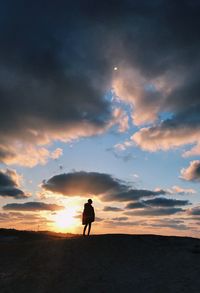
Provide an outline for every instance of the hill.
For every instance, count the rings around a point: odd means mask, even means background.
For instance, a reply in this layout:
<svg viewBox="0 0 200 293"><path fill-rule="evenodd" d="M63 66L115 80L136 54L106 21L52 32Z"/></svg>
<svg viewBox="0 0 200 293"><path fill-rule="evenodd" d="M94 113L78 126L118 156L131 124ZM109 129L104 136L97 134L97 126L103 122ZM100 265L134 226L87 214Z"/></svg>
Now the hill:
<svg viewBox="0 0 200 293"><path fill-rule="evenodd" d="M16 292L25 293L33 293L96 292L122 292L153 293L200 292L200 280L199 276L200 260L200 240L191 238L148 235L119 235L115 234L107 235L96 235L83 238L82 236L67 234L65 235L53 233L41 233L22 231L0 229L0 293L11 293Z"/></svg>

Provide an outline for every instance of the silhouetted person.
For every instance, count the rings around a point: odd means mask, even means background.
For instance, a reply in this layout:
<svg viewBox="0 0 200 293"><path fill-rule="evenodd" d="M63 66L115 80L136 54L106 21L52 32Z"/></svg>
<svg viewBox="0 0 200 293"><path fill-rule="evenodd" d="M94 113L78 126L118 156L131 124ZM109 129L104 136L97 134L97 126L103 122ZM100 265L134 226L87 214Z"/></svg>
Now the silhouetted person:
<svg viewBox="0 0 200 293"><path fill-rule="evenodd" d="M91 223L94 222L95 218L94 208L93 208L92 204L92 200L90 199L89 198L87 203L85 203L83 212L82 217L82 224L85 225L83 231L83 236L85 236L86 230L88 226L88 232L87 234L89 237L91 228Z"/></svg>

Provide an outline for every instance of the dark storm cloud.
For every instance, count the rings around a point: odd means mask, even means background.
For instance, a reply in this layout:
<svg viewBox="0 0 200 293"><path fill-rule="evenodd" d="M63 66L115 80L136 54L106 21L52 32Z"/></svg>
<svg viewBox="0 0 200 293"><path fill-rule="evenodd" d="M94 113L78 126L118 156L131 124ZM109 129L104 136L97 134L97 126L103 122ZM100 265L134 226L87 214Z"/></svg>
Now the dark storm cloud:
<svg viewBox="0 0 200 293"><path fill-rule="evenodd" d="M22 1L8 0L0 3L0 36L1 40L0 57L1 64L0 71L0 161L8 163L16 162L15 158L19 150L17 142L32 143L40 142L45 144L52 140L68 139L100 133L106 129L111 120L111 104L102 97L112 87L113 67L117 65L121 68L130 68L138 71L148 84L160 77L165 78L169 73L170 79L178 83L161 89L143 91L143 97L135 108L135 116L143 117L136 111L146 109L143 113L148 116L152 110L156 111L155 116L160 111L172 111L174 115L170 122L179 130L187 123L188 130L186 142L192 142L188 131L199 127L198 113L200 108L199 97L199 86L200 48L199 35L200 19L199 15L200 7L199 2L189 1L182 1L181 5L176 1L115 1L111 0L95 1L60 1L56 6L54 1ZM146 146L139 136L135 141L143 148L150 149L149 145L151 133L155 134L153 129L149 129L146 138ZM162 146L162 132L158 128L156 146ZM179 81L177 75L182 72L183 80ZM169 122L166 126L166 132L171 129ZM196 116L196 120L191 118Z"/></svg>
<svg viewBox="0 0 200 293"><path fill-rule="evenodd" d="M5 197L12 197L17 199L26 198L26 196L24 192L20 189L19 190L19 186L17 182L17 174L15 171L9 170L4 171L0 170L0 196Z"/></svg>
<svg viewBox="0 0 200 293"><path fill-rule="evenodd" d="M158 196L167 193L162 190L157 191L145 190L140 190L134 189L125 182L119 180L115 178L108 174L103 173L91 172L87 172L81 171L72 173L62 174L54 176L47 181L43 181L42 188L49 191L62 194L68 196L74 196L78 195L82 196L95 195L100 196L102 201L127 201L136 200L143 197Z"/></svg>
<svg viewBox="0 0 200 293"><path fill-rule="evenodd" d="M104 35L103 31L93 26L87 15L81 12L78 2L74 5L63 1L56 7L52 1L42 1L39 5L34 0L29 4L23 1L9 1L1 5L1 22L0 35L1 39L0 58L1 62L0 75L0 91L1 95L0 104L0 161L11 163L18 151L9 143L19 141L33 144L39 142L46 143L53 139L69 139L87 135L92 135L104 131L111 118L111 109L108 101L103 98L108 89L109 77L112 69L109 65L103 43Z"/></svg>
<svg viewBox="0 0 200 293"><path fill-rule="evenodd" d="M42 202L28 202L26 203L19 204L17 203L13 203L4 205L3 208L4 210L8 210L25 211L53 211L60 210L64 209L64 206L60 206L56 204L49 204Z"/></svg>

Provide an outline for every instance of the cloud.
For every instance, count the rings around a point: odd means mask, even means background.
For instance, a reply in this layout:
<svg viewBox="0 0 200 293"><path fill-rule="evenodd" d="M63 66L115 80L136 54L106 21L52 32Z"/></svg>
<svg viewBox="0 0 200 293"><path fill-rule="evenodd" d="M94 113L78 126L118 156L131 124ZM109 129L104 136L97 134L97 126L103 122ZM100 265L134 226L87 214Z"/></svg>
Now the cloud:
<svg viewBox="0 0 200 293"><path fill-rule="evenodd" d="M125 218L124 220L122 216L121 218L114 218L110 220L108 220L104 222L112 227L121 226L138 226L154 228L169 228L179 230L189 230L190 228L187 224L186 226L184 220L182 220L174 218L152 218L147 221L142 220L142 219L134 221L128 221L129 218L124 217Z"/></svg>
<svg viewBox="0 0 200 293"><path fill-rule="evenodd" d="M179 16L179 21L177 22L176 12L180 9L178 3L171 6L168 1L162 1L146 6L148 12L141 24L135 26L137 33L134 33L130 28L126 43L127 47L124 52L129 53L127 63L124 62L119 68L114 77L114 88L118 97L122 100L131 104L133 109L132 115L133 123L141 128L133 134L131 138L133 142L144 150L148 151L167 150L180 147L184 145L188 145L192 148L182 154L186 157L200 154L200 130L199 132L200 120L199 116L200 104L199 94L200 88L200 82L198 73L200 66L200 61L196 61L200 47L198 40L198 34L197 23L200 24L198 17L199 9L198 5L186 3L181 6L182 11L186 12ZM194 36L190 37L190 31L194 32ZM157 13L152 11L153 7L157 9ZM156 39L156 43L150 41ZM131 46L132 52L128 52ZM143 10L141 7L141 15Z"/></svg>
<svg viewBox="0 0 200 293"><path fill-rule="evenodd" d="M128 130L129 126L129 120L128 116L126 112L120 108L115 108L113 112L113 115L116 120L117 123L118 121L119 128L119 132L124 132Z"/></svg>
<svg viewBox="0 0 200 293"><path fill-rule="evenodd" d="M116 149L111 148L107 148L106 151L108 151L112 153L116 159L119 159L126 163L127 162L128 162L136 158L133 154L129 153L125 154L119 154L119 153L114 150Z"/></svg>
<svg viewBox="0 0 200 293"><path fill-rule="evenodd" d="M171 112L171 115L166 115L167 118L163 119L158 119L153 125L146 127L141 128L140 130L133 134L131 138L133 142L144 150L152 152L159 150L165 150L175 149L185 145L193 146L190 150L184 152L182 157L187 157L200 154L199 150L200 136L199 125L200 127L200 120L198 116L198 112L200 108L200 104L197 98L198 94L198 89L195 84L197 81L191 79L196 79L195 72L191 72L192 76L188 79L184 80L182 84L177 86L175 89L170 91L170 94L163 98L164 103L164 107L163 112L167 111ZM191 89L184 89L186 85ZM188 83L193 83L189 86Z"/></svg>
<svg viewBox="0 0 200 293"><path fill-rule="evenodd" d="M52 152L50 156L51 156L51 158L55 160L59 158L61 155L62 157L63 151L61 148L58 148Z"/></svg>
<svg viewBox="0 0 200 293"><path fill-rule="evenodd" d="M105 206L103 209L103 211L107 211L105 212L109 211L114 212L119 212L124 210L122 209L117 207Z"/></svg>
<svg viewBox="0 0 200 293"><path fill-rule="evenodd" d="M46 160L45 150L40 148L56 140L64 141L103 133L114 124L119 123L119 131L126 131L128 127L128 116L121 110L113 109L112 103L104 96L113 88L121 100L131 105L133 122L140 127L144 123L157 123L162 113L172 113L171 118L155 126L141 129L132 137L139 146L147 150L167 149L185 144L199 144L199 111L200 107L199 96L199 28L199 6L193 1L184 1L181 5L181 14L179 3L166 1L114 1L100 1L94 5L91 1L61 2L55 10L55 3L51 0L40 5L35 1L30 5L21 0L17 1L12 0L1 4L2 17L0 34L1 42L0 56L1 60L0 79L1 98L0 103L0 161L9 164L25 163L19 156L22 144L27 154L29 149L39 145L38 149L44 153L33 164L41 163L41 157ZM115 66L119 70L112 70Z"/></svg>
<svg viewBox="0 0 200 293"><path fill-rule="evenodd" d="M127 204L125 208L128 209L140 209L146 207L144 203L139 201L137 202L132 202L128 204Z"/></svg>
<svg viewBox="0 0 200 293"><path fill-rule="evenodd" d="M192 203L186 200L179 200L161 197L156 198L128 203L125 208L126 209L131 209L135 211L128 212L130 211L124 212L124 214L134 216L157 216L172 215L180 212L184 212L185 210L181 208L178 207L181 206L186 206Z"/></svg>
<svg viewBox="0 0 200 293"><path fill-rule="evenodd" d="M136 226L143 226L144 222L142 221L130 221L124 220L126 221L120 220L119 221L113 220L108 220L103 222L107 224L105 225L109 225L109 227L113 227L111 228L118 226L131 226L129 227Z"/></svg>
<svg viewBox="0 0 200 293"><path fill-rule="evenodd" d="M181 208L177 208L173 207L169 208L156 208L148 207L148 208L137 210L129 212L124 212L125 215L132 216L161 216L177 214L177 213L184 212L185 210Z"/></svg>
<svg viewBox="0 0 200 293"><path fill-rule="evenodd" d="M144 197L144 198L147 197L157 196L166 194L166 191L162 190L156 191L147 190L143 189L129 189L125 191L118 194L107 194L104 198L103 196L102 200L109 201L115 201L113 200L120 201L128 201L137 200Z"/></svg>
<svg viewBox="0 0 200 293"><path fill-rule="evenodd" d="M107 174L95 172L91 172L79 171L81 172L66 173L54 176L47 181L43 181L42 188L50 191L60 193L64 195L73 195L71 196L80 195L93 194L98 195L106 193L108 191L113 192L121 190L127 189L127 186L118 180Z"/></svg>
<svg viewBox="0 0 200 293"><path fill-rule="evenodd" d="M125 142L116 144L114 147L117 151L123 151L130 147L131 147L135 144L131 141L128 140L126 141Z"/></svg>
<svg viewBox="0 0 200 293"><path fill-rule="evenodd" d="M8 170L0 170L0 196L5 197L12 197L18 199L27 198L26 194L19 188L20 180L20 176L15 170L11 170L7 169Z"/></svg>
<svg viewBox="0 0 200 293"><path fill-rule="evenodd" d="M55 211L64 209L64 206L62 206L55 204L49 204L42 202L28 202L24 203L20 203L22 204L15 203L7 204L3 206L3 209L6 210L26 211Z"/></svg>
<svg viewBox="0 0 200 293"><path fill-rule="evenodd" d="M169 228L170 228L178 230L188 230L190 229L189 226L185 225L184 222L184 221L177 220L173 219L165 219L161 220L156 220L156 222L150 223L149 226L152 227L156 227L160 228L161 227L166 228L164 227Z"/></svg>
<svg viewBox="0 0 200 293"><path fill-rule="evenodd" d="M111 219L114 221L125 221L129 219L128 217L116 217Z"/></svg>
<svg viewBox="0 0 200 293"><path fill-rule="evenodd" d="M46 163L47 158L55 157L44 146L55 140L68 141L79 138L103 133L115 124L119 125L120 133L128 129L128 117L123 109L112 107L111 102L104 96L111 90L113 69L112 62L112 52L113 44L110 43L109 38L113 33L109 30L105 31L106 26L95 20L87 3L80 9L83 3L60 3L56 10L52 1L43 5L38 9L37 3L33 2L31 7L20 0L17 4L11 0L9 4L1 4L4 16L1 24L4 29L0 31L0 35L2 42L0 53L1 62L0 77L0 90L1 94L0 109L1 122L0 127L0 161L7 164L19 164L29 166L26 157L31 158L31 152L35 153L31 165ZM25 156L19 151L23 148ZM37 24L32 24L37 17ZM13 35L18 35L17 40ZM41 153L36 157L37 152ZM15 27L15 33L12 32ZM73 18L71 13L73 10Z"/></svg>
<svg viewBox="0 0 200 293"><path fill-rule="evenodd" d="M23 225L28 225L28 227L34 227L34 231L36 227L42 229L42 230L46 229L48 224L52 224L52 220L48 219L47 218L42 216L39 214L15 212L6 212L4 213L0 213L0 222L2 222L4 227L7 228L14 228L16 227L18 229L24 229L25 226Z"/></svg>
<svg viewBox="0 0 200 293"><path fill-rule="evenodd" d="M37 164L44 165L46 164L49 159L55 159L59 158L62 154L62 150L59 148L55 149L52 153L47 149L48 148L35 146L29 143L25 143L22 145L17 145L19 146L11 145L7 146L6 151L7 155L5 155L3 160L2 161L2 162L7 164L8 165L17 165L29 167L33 167L37 165ZM0 161L1 159L1 154L3 154L3 151L1 151L1 145L0 147ZM17 149L17 154L16 152Z"/></svg>
<svg viewBox="0 0 200 293"><path fill-rule="evenodd" d="M95 215L95 222L101 222L105 219L103 219L99 217L96 217Z"/></svg>
<svg viewBox="0 0 200 293"><path fill-rule="evenodd" d="M184 121L176 121L175 119L171 119L163 122L159 125L154 126L150 127L142 128L130 138L140 147L144 150L154 152L158 150L167 150L180 147L184 145L198 143L200 139L200 133L196 125L188 123L184 123Z"/></svg>
<svg viewBox="0 0 200 293"><path fill-rule="evenodd" d="M155 121L157 117L157 113L159 112L160 108L161 92L156 90L152 91L144 89L151 81L142 74L145 74L142 69L143 69L141 64L138 64L138 66L132 67L128 64L125 66L121 66L120 70L116 77L114 78L113 83L113 87L117 96L121 98L122 100L131 104L134 109L132 113L132 119L135 125L139 126L145 123L151 122ZM128 60L131 62L134 60Z"/></svg>
<svg viewBox="0 0 200 293"><path fill-rule="evenodd" d="M163 198L159 197L159 198L152 199L143 201L144 204L148 206L159 207L168 207L181 206L185 206L190 204L191 203L187 200L179 200L175 199Z"/></svg>
<svg viewBox="0 0 200 293"><path fill-rule="evenodd" d="M198 182L200 181L200 161L198 160L197 160L190 162L190 163L189 167L185 168L184 167L181 171L181 178L187 181L191 181Z"/></svg>
<svg viewBox="0 0 200 293"><path fill-rule="evenodd" d="M192 208L187 210L187 213L190 215L199 216L200 214L200 206L196 206L198 207L194 207Z"/></svg>
<svg viewBox="0 0 200 293"><path fill-rule="evenodd" d="M88 196L90 193L90 196L95 195L100 197L102 201L127 201L136 200L143 197L157 196L162 195L167 193L163 190L154 191L148 190L140 190L134 189L129 185L125 182L119 180L115 178L108 174L95 172L91 172L79 171L81 172L66 173L54 176L48 180L42 182L44 183L40 186L44 189L55 193L59 193L68 196Z"/></svg>
<svg viewBox="0 0 200 293"><path fill-rule="evenodd" d="M179 186L173 186L170 190L169 188L169 193L175 193L181 195L188 195L195 194L196 192L196 190L189 188L190 189L186 188L183 188Z"/></svg>
<svg viewBox="0 0 200 293"><path fill-rule="evenodd" d="M188 200L182 200L172 199L161 197L157 197L159 198L155 198L147 200L143 200L141 201L128 203L125 208L128 209L147 209L153 207L168 207L185 206L191 204Z"/></svg>
<svg viewBox="0 0 200 293"><path fill-rule="evenodd" d="M186 157L196 156L200 155L200 144L198 140L197 139L198 143L198 144L193 147L188 151L186 151L183 153L183 157L188 158Z"/></svg>
<svg viewBox="0 0 200 293"><path fill-rule="evenodd" d="M0 223L2 221L3 223L4 221L9 219L9 214L7 213L0 213Z"/></svg>

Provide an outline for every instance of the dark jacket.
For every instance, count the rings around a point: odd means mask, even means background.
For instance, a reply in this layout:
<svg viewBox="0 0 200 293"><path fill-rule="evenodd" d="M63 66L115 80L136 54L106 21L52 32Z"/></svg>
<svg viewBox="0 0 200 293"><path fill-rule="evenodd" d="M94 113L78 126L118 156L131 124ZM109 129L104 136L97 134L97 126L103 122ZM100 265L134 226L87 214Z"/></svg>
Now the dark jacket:
<svg viewBox="0 0 200 293"><path fill-rule="evenodd" d="M94 209L92 205L88 203L87 202L84 206L84 208L82 216L82 224L84 225L89 223L94 222L95 218L95 216Z"/></svg>

